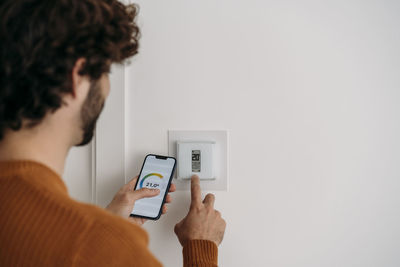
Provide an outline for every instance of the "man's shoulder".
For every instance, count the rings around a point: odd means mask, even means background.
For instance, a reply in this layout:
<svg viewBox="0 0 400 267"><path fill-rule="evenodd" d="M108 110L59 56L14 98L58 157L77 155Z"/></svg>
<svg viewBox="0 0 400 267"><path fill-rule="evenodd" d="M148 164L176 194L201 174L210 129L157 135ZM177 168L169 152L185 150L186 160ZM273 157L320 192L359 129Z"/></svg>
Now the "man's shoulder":
<svg viewBox="0 0 400 267"><path fill-rule="evenodd" d="M73 199L65 192L52 192L41 186L31 183L25 179L20 179L15 176L11 179L0 179L0 211L8 215L0 217L0 233L2 237L0 244L17 244L7 246L6 252L12 255L17 254L20 250L19 241L24 243L27 248L26 253L33 251L35 247L40 246L55 262L59 261L61 256L71 262L77 262L86 265L109 266L116 262L128 262L128 258L136 253L142 253L147 260L157 262L148 250L148 235L142 228L95 205L80 202ZM39 263L42 259L37 255L31 255L33 261L37 258ZM104 255L113 255L106 259Z"/></svg>
<svg viewBox="0 0 400 267"><path fill-rule="evenodd" d="M47 201L53 202L54 208L56 210L63 210L58 216L59 223L61 224L66 220L73 218L73 222L78 225L77 230L83 235L87 238L92 235L94 236L99 235L108 236L108 241L111 242L114 240L117 242L125 239L129 242L140 242L147 246L148 242L148 233L141 227L128 221L128 220L114 214L99 206L90 203L86 203L73 199L67 194L56 194L52 197L50 192L50 195L46 196Z"/></svg>
<svg viewBox="0 0 400 267"><path fill-rule="evenodd" d="M58 188L51 190L38 183L33 182L25 177L19 177L17 175L13 177L0 177L0 211L11 215L16 214L15 219L19 220L23 218L22 222L40 222L41 224L54 225L54 229L65 226L71 229L76 229L80 232L85 231L92 231L96 229L96 226L108 229L118 235L134 235L139 239L143 239L147 241L148 237L146 231L139 226L132 223L125 219L115 215L108 211L96 205L78 201L70 197L66 190L61 190Z"/></svg>
<svg viewBox="0 0 400 267"><path fill-rule="evenodd" d="M148 240L148 235L146 231L140 226L130 222L126 219L120 217L102 208L92 204L88 204L75 201L70 199L71 206L74 207L73 209L77 210L80 216L85 220L87 225L90 227L88 232L97 234L98 231L104 234L111 235L118 239L122 239L135 240L135 242L143 242L143 244L147 246Z"/></svg>
<svg viewBox="0 0 400 267"><path fill-rule="evenodd" d="M76 265L89 266L112 266L116 265L127 266L147 266L145 267L155 266L159 267L161 264L148 249L148 234L142 227L125 219L115 215L101 208L94 205L80 203L72 200L73 204L78 206L80 215L87 221L86 226L87 230L82 234L77 251L75 261Z"/></svg>

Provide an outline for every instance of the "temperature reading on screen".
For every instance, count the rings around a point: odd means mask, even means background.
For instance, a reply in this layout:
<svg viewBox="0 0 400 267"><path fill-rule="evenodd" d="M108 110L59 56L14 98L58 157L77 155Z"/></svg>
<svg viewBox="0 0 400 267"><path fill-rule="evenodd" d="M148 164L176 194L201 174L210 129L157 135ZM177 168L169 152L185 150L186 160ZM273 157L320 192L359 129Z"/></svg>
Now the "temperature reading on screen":
<svg viewBox="0 0 400 267"><path fill-rule="evenodd" d="M200 150L192 150L192 172L200 172L201 170L201 157Z"/></svg>
<svg viewBox="0 0 400 267"><path fill-rule="evenodd" d="M155 183L147 182L145 186L145 187L150 188L156 188L160 186L160 184Z"/></svg>

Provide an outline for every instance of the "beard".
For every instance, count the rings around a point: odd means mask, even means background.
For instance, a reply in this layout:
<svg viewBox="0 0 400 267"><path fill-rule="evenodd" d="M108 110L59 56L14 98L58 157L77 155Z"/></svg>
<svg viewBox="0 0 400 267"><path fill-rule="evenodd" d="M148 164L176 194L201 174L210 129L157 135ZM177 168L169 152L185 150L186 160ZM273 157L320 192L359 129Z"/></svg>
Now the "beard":
<svg viewBox="0 0 400 267"><path fill-rule="evenodd" d="M83 146L87 144L92 140L96 126L96 123L103 108L105 100L102 95L101 92L100 82L96 81L93 81L90 86L88 94L82 106L81 113L81 120L82 124L81 127L83 134L81 142L75 146Z"/></svg>

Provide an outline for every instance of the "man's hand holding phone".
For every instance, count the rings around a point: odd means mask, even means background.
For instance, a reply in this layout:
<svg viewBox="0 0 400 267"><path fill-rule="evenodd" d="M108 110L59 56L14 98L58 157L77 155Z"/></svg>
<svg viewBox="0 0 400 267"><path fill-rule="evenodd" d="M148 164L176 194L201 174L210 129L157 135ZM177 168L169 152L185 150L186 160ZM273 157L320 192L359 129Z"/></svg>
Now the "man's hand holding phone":
<svg viewBox="0 0 400 267"><path fill-rule="evenodd" d="M201 191L199 177L195 174L191 179L191 202L190 209L186 217L181 220L175 227L175 232L182 246L185 246L186 242L199 239L202 240L209 240L214 242L218 246L222 241L226 227L226 223L224 219L222 219L220 212L214 209L215 196L212 194L207 194L203 201L201 198Z"/></svg>
<svg viewBox="0 0 400 267"><path fill-rule="evenodd" d="M174 231L183 247L189 240L208 240L213 241L217 246L221 243L223 238L226 226L225 220L221 218L221 213L214 209L215 196L212 194L207 194L203 201L201 198L201 191L199 177L195 174L191 179L191 203L189 211L186 217L176 224ZM146 220L145 218L135 217L129 217L136 201L140 199L153 197L159 195L161 190L157 189L142 188L138 190L134 190L138 177L135 177L120 189L106 209L135 223L142 225ZM177 189L174 184L170 185L169 192L173 192ZM164 202L171 203L171 197L168 193ZM162 208L162 214L166 213L167 207L165 203Z"/></svg>
<svg viewBox="0 0 400 267"><path fill-rule="evenodd" d="M143 188L139 190L134 190L138 177L137 176L123 186L121 188L114 197L110 204L105 208L115 214L127 219L132 222L142 225L147 219L136 217L130 217L133 208L136 201L143 198L147 198L156 196L161 193L159 189L155 189ZM169 193L166 197L165 203L169 203L173 200L172 199ZM174 184L170 185L169 192L173 192L177 189ZM162 208L162 212L164 215L167 211L167 207L166 204L164 204Z"/></svg>

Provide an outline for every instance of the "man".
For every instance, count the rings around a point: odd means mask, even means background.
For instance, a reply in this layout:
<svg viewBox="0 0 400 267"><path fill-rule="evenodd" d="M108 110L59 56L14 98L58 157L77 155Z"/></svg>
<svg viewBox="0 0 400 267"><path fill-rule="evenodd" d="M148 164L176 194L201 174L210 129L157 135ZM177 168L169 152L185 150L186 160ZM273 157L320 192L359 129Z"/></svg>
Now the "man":
<svg viewBox="0 0 400 267"><path fill-rule="evenodd" d="M67 154L71 146L87 144L91 140L96 122L109 91L108 72L112 63L121 63L138 52L139 29L134 21L138 9L132 5L125 6L116 0L3 0L0 5L0 211L0 266L162 266L148 249L148 235L141 227L143 220L128 218L136 200L157 195L160 191L147 189L131 191L137 177L121 188L105 211L95 206L74 201L68 195L65 185L61 179ZM192 177L191 186L192 199L188 215L175 226L175 232L183 248L184 266L217 266L217 247L222 240L226 224L218 211L214 210L214 196L210 193L202 201L198 177ZM166 202L172 201L169 195ZM173 185L170 191L176 190Z"/></svg>

